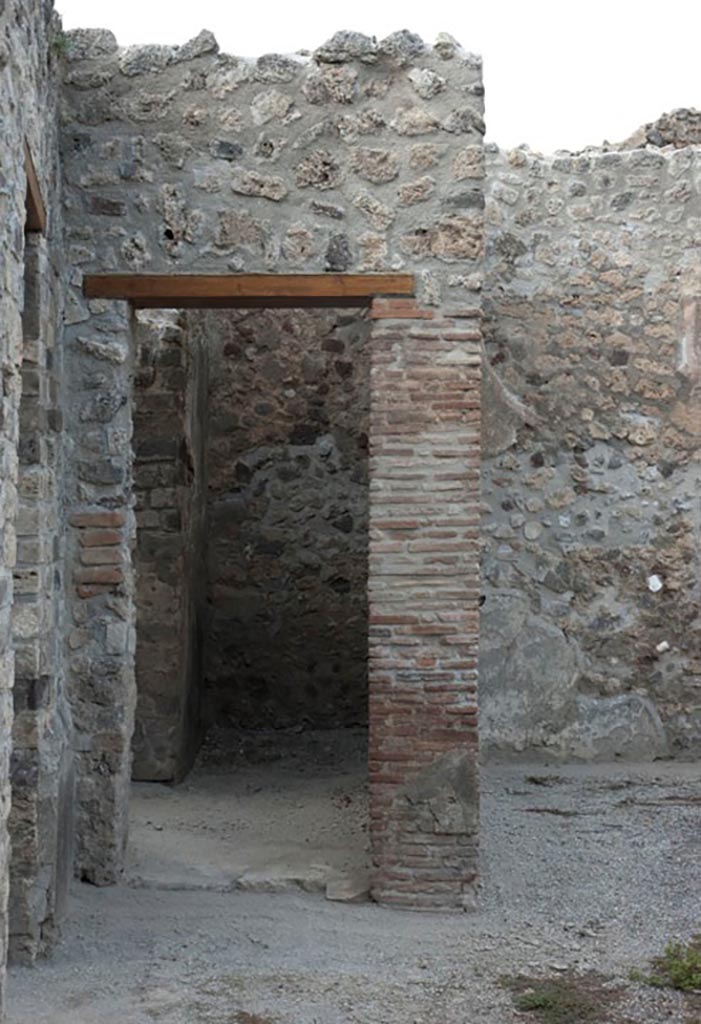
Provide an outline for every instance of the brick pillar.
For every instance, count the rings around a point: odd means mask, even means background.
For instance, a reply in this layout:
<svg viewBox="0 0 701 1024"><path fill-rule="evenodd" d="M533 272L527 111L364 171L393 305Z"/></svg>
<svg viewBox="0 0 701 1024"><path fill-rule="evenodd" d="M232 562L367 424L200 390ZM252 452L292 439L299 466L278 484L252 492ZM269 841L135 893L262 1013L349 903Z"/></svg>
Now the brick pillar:
<svg viewBox="0 0 701 1024"><path fill-rule="evenodd" d="M477 863L478 796L477 743L477 672L479 565L478 540L479 492L480 310L421 310L412 300L376 299L372 306L369 595L370 607L370 826L375 898L383 903L412 908L461 909L472 905Z"/></svg>

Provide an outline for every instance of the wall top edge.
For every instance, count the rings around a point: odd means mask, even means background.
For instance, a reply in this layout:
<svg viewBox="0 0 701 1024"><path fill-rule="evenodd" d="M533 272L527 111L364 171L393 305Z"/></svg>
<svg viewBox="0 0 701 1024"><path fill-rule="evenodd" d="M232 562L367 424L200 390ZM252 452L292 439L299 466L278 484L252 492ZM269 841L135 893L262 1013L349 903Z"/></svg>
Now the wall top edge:
<svg viewBox="0 0 701 1024"><path fill-rule="evenodd" d="M64 32L66 58L69 63L117 56L124 74L136 74L153 69L147 66L152 61L162 67L216 54L221 61L247 65L265 75L272 81L291 80L296 71L309 64L339 64L357 62L365 64L388 63L403 67L432 56L444 61L455 60L477 70L483 65L481 57L467 51L448 33L439 33L431 46L418 35L406 29L395 32L380 40L358 32L343 30L336 33L323 45L312 51L303 50L292 54L269 53L255 58L220 53L218 43L213 33L205 29L183 45L146 44L120 47L114 33L105 28L80 28Z"/></svg>

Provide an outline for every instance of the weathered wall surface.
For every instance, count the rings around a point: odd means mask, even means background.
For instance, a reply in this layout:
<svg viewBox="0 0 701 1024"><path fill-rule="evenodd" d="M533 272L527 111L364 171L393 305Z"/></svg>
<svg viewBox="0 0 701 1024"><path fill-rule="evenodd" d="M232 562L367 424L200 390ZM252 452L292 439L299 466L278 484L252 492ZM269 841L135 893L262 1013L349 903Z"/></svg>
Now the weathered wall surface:
<svg viewBox="0 0 701 1024"><path fill-rule="evenodd" d="M65 626L63 591L62 451L60 318L62 304L55 250L42 235L26 235L23 319L22 387L19 421L19 457L17 529L17 558L14 576L13 633L15 660L13 747L11 765L12 805L9 824L12 843L10 886L10 956L14 961L30 962L52 947L65 905L72 868L71 857L73 782L73 759L70 712L67 701L63 649Z"/></svg>
<svg viewBox="0 0 701 1024"><path fill-rule="evenodd" d="M108 270L167 272L366 272L401 269L416 275L418 301L377 305L373 341L377 405L370 432L370 601L375 627L370 688L377 687L371 777L375 795L371 822L381 896L410 903L421 892L430 904L460 904L473 882L476 816L475 749L475 677L477 561L474 549L479 409L479 271L483 233L482 65L444 35L431 48L409 33L398 33L379 43L354 33L340 33L308 59L268 55L252 62L218 54L209 32L182 47L140 47L119 51L109 32L70 33L64 101L63 147L71 284L67 305L67 349L72 390L69 432L75 447L70 492L73 555L82 530L120 528L119 563L76 567L72 611L83 632L73 675L80 736L78 858L80 873L97 883L113 880L119 872L125 838L130 739L134 702L129 352L131 326L121 304L82 299L82 273ZM439 822L431 813L432 800L442 804ZM446 524L434 536L434 519Z"/></svg>
<svg viewBox="0 0 701 1024"><path fill-rule="evenodd" d="M134 392L134 485L136 501L137 541L134 557L137 580L137 623L136 676L138 695L133 746L133 778L147 780L180 779L191 766L201 735L202 618L204 606L204 521L205 517L204 440L206 423L204 351L180 314L159 312L137 316ZM103 530L102 540L114 545L120 534Z"/></svg>
<svg viewBox="0 0 701 1024"><path fill-rule="evenodd" d="M12 0L0 8L0 343L0 613L0 963L4 966L6 952L8 883L10 888L10 954L28 963L51 948L63 909L70 870L72 764L70 715L65 696L61 637L65 624L61 604L63 552L61 519L60 385L61 375L61 223L57 134L58 25L49 2L39 5ZM46 235L24 235L26 185L23 147L25 140L31 150L47 212ZM13 845L9 864L7 825Z"/></svg>
<svg viewBox="0 0 701 1024"><path fill-rule="evenodd" d="M699 313L698 253L701 242L701 151L697 148L644 149L543 158L523 150L489 154L487 267L484 297L488 370L485 374L483 496L486 504L481 666L482 736L486 744L511 749L535 746L583 756L650 756L698 751L701 740L701 654L699 544L701 319Z"/></svg>
<svg viewBox="0 0 701 1024"><path fill-rule="evenodd" d="M617 148L624 149L631 149L648 145L656 147L665 147L670 146L678 149L701 145L701 111L691 108L680 108L661 115L656 121L646 124L634 132L632 136Z"/></svg>
<svg viewBox="0 0 701 1024"><path fill-rule="evenodd" d="M208 627L206 641L207 719L243 727L342 726L367 722L367 471L369 380L368 317L351 311L273 310L192 314L190 321L209 354L210 372L207 407L208 511Z"/></svg>
<svg viewBox="0 0 701 1024"><path fill-rule="evenodd" d="M477 502L481 302L486 314L482 695L482 734L487 746L599 757L698 753L701 740L699 440L701 176L698 112L679 111L646 126L627 149L542 158L524 151L490 154L486 279L481 280L484 158L480 63L443 35L432 49L407 32L380 42L343 32L309 58L268 55L254 62L221 55L206 31L183 47L118 48L109 31L58 34L50 3L7 0L0 11L0 966L8 950L28 962L50 949L62 911L71 857L72 741L78 761L78 872L99 885L118 877L124 849L136 694L132 382L135 324L124 305L82 298L84 271L412 272L419 300L376 299L367 324L336 313L192 316L187 321L195 340L215 339L210 416L202 414L204 373L193 369L178 321L141 344L135 423L143 605L139 670L144 678L136 741L137 758L176 776L189 761L196 738L199 591L191 557L201 549L204 420L210 424L210 706L244 724L357 722L366 680L361 638L367 510L371 813L376 896L401 905L469 905L475 873L478 802L476 768ZM24 236L24 139L32 150L49 213L45 239ZM62 145L67 190L62 194L56 147L56 63L67 42ZM163 586L184 638L163 672ZM68 496L70 578L65 581L61 510ZM292 596L305 593L314 622L296 619ZM367 509L363 455L367 439L369 480Z"/></svg>
<svg viewBox="0 0 701 1024"><path fill-rule="evenodd" d="M94 303L91 310L80 300L81 268L97 258L96 246L114 243L109 231L92 226L83 214L85 198L72 160L79 162L79 179L87 163L82 151L91 141L88 133L64 131L61 135L61 155L64 178L65 249L69 277L65 314L66 434L71 455L66 464L66 500L68 513L66 603L72 629L69 634L71 697L76 737L76 872L81 878L100 885L116 879L126 844L131 747L136 693L134 685L135 619L134 588L130 547L134 532L132 501L132 382L134 325L129 309L116 304ZM117 50L113 35L103 32L76 33L65 48L67 63L64 80L76 75L71 66L87 55L98 60ZM100 546L98 539L103 530L115 531L116 543ZM92 547L99 553L89 562L82 553ZM73 192L65 186L72 181L79 186ZM65 87L61 102L66 105Z"/></svg>

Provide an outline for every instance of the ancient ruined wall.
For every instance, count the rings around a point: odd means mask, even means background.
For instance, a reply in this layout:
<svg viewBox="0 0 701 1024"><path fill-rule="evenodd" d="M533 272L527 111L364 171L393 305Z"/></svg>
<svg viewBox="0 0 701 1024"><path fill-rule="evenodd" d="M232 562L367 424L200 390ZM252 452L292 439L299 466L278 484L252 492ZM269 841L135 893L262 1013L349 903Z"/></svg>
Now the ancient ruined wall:
<svg viewBox="0 0 701 1024"><path fill-rule="evenodd" d="M73 755L70 712L67 701L63 649L65 625L63 576L61 363L60 324L62 304L57 253L48 238L36 233L26 236L23 316L22 387L19 415L17 542L12 623L15 659L13 747L11 765L12 803L9 823L12 845L10 888L10 956L15 961L30 962L52 948L64 912L72 866Z"/></svg>
<svg viewBox="0 0 701 1024"><path fill-rule="evenodd" d="M0 793L0 964L5 965L9 882L10 951L14 958L29 962L52 946L63 908L70 869L70 808L72 796L70 717L65 697L62 647L58 639L65 622L61 610L62 566L60 411L61 359L61 225L56 112L59 28L49 3L38 5L11 0L0 8L0 391L3 400L0 418L0 707ZM25 234L25 140L31 150L47 212L46 233ZM9 865L8 824L13 855Z"/></svg>
<svg viewBox="0 0 701 1024"><path fill-rule="evenodd" d="M190 318L208 351L210 371L207 408L208 520L208 627L206 637L206 719L239 727L342 726L367 722L367 567L369 348L369 320L352 310L274 310L196 313Z"/></svg>
<svg viewBox="0 0 701 1024"><path fill-rule="evenodd" d="M134 485L136 502L137 540L134 556L137 584L137 622L136 677L138 694L133 749L133 778L165 781L181 778L191 766L201 735L202 620L204 605L204 519L205 515L204 440L206 421L206 370L203 350L181 314L160 312L138 314L136 337L136 370L134 380ZM108 535L111 545L120 535L112 531Z"/></svg>
<svg viewBox="0 0 701 1024"><path fill-rule="evenodd" d="M584 756L649 756L698 751L701 738L701 661L699 551L700 332L698 254L701 241L701 151L697 148L647 149L543 158L523 150L489 154L487 274L484 293L488 372L485 376L483 494L486 505L481 669L482 735L486 743L515 750L533 746Z"/></svg>
<svg viewBox="0 0 701 1024"><path fill-rule="evenodd" d="M380 894L401 903L422 892L429 902L460 904L473 881L476 798L473 775L475 722L476 558L474 547L479 407L479 275L483 214L482 84L480 62L443 35L432 48L405 31L378 43L355 33L341 33L309 58L267 55L254 62L218 54L209 32L182 47L138 47L120 51L107 31L70 33L64 100L63 150L72 287L67 308L71 393L69 430L75 447L70 489L73 558L81 531L105 526L121 529L120 563L75 567L73 613L84 635L73 676L80 737L78 858L81 874L97 882L111 881L119 872L125 838L130 739L134 706L133 601L129 369L132 326L123 304L82 299L82 274L95 271L208 272L365 272L403 270L416 276L418 301L376 304L371 344L378 397L370 432L370 590L373 627L370 689L377 686L371 780L376 795L371 820Z"/></svg>

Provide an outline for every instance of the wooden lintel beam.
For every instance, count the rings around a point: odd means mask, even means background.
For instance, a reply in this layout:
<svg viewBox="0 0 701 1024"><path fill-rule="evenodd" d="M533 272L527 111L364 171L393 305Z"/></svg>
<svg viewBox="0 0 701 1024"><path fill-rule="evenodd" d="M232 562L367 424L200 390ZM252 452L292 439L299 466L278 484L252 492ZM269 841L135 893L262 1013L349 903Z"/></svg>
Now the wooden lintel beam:
<svg viewBox="0 0 701 1024"><path fill-rule="evenodd" d="M84 276L84 295L89 298L118 299L130 301L135 308L233 308L347 306L367 306L374 296L414 296L414 275L399 274L283 274L191 275L97 274Z"/></svg>
<svg viewBox="0 0 701 1024"><path fill-rule="evenodd" d="M25 207L26 211L25 230L31 232L45 233L46 227L46 212L39 185L38 178L29 146L25 139L24 146L24 162L27 185Z"/></svg>

